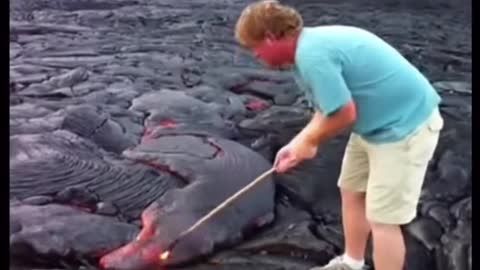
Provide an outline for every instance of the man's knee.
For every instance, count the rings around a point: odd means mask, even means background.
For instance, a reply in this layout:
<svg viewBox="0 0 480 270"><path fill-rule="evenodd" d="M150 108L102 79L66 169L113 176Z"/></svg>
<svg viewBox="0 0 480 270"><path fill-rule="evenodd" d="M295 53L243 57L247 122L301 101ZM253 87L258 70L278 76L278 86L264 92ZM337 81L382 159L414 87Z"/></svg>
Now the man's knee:
<svg viewBox="0 0 480 270"><path fill-rule="evenodd" d="M342 203L346 205L351 205L356 206L356 205L360 206L365 207L365 203L366 193L364 192L360 192L352 191L341 187L340 191L341 193Z"/></svg>
<svg viewBox="0 0 480 270"><path fill-rule="evenodd" d="M373 229L375 229L379 231L383 231L399 229L400 228L400 224L391 224L378 222L376 221L368 220L369 223L373 231Z"/></svg>
<svg viewBox="0 0 480 270"><path fill-rule="evenodd" d="M401 225L397 224L393 224L381 223L369 220L369 222L373 237L382 237L382 235L389 236L391 236L395 234L400 234L402 233L401 229Z"/></svg>

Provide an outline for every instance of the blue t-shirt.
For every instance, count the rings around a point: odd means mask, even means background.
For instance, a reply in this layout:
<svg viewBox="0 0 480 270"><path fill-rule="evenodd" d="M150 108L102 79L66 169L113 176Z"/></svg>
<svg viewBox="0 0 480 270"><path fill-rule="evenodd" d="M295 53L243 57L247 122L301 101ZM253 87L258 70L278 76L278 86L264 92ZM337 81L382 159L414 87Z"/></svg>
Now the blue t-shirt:
<svg viewBox="0 0 480 270"><path fill-rule="evenodd" d="M399 141L409 135L423 122L427 119L440 102L440 97L428 80L394 48L377 36L365 30L348 26L332 25L334 26L305 27L300 34L297 46L295 71L299 87L304 90L312 105L324 114L329 115L338 110L353 99L357 107L357 118L352 131L370 142L377 143L382 143Z"/></svg>

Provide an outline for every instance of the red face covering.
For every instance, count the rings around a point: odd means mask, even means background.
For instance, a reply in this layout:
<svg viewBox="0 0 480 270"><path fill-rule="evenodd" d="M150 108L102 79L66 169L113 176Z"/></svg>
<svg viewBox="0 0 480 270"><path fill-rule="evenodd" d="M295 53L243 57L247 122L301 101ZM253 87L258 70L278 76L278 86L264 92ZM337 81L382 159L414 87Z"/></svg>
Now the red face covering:
<svg viewBox="0 0 480 270"><path fill-rule="evenodd" d="M255 56L268 65L275 68L284 66L293 63L293 47L290 40L275 40L267 39L262 43L254 49Z"/></svg>

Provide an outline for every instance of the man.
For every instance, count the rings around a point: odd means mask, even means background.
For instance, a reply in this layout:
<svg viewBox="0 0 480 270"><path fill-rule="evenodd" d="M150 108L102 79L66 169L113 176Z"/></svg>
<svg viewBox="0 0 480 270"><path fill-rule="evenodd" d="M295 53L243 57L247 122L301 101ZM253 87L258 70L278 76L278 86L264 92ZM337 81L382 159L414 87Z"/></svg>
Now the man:
<svg viewBox="0 0 480 270"><path fill-rule="evenodd" d="M253 52L256 57L271 68L292 68L297 77L300 88L304 89L315 110L312 119L305 128L278 152L274 165L277 172L284 173L305 160L315 157L319 145L348 128L352 131L344 156L338 184L340 188L342 203L342 217L345 240L345 254L331 260L328 265L313 269L342 269L355 270L363 268L367 238L372 232L374 265L376 270L401 270L404 264L405 247L400 225L407 224L414 219L427 166L434 153L443 124L438 108L440 98L427 79L396 50L380 38L369 32L358 28L338 25L313 27L304 27L302 18L297 11L276 1L269 0L254 3L246 7L238 20L235 30L236 39L242 45Z"/></svg>

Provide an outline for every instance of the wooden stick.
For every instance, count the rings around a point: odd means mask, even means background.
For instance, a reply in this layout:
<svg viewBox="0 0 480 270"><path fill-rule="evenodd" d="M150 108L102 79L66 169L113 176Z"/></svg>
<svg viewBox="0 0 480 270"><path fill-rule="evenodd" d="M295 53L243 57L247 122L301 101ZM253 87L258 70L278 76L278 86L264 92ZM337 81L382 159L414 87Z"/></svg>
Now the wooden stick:
<svg viewBox="0 0 480 270"><path fill-rule="evenodd" d="M271 168L256 178L256 179L228 198L222 203L212 210L207 214L199 220L188 229L181 233L179 237L171 244L167 250L168 251L172 249L174 245L178 243L180 239L181 239L196 229L206 221L225 208L234 201L242 195L261 182L266 179L276 170Z"/></svg>

